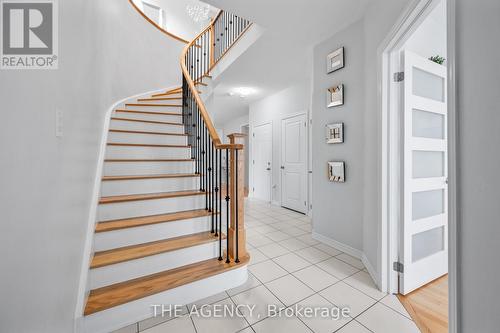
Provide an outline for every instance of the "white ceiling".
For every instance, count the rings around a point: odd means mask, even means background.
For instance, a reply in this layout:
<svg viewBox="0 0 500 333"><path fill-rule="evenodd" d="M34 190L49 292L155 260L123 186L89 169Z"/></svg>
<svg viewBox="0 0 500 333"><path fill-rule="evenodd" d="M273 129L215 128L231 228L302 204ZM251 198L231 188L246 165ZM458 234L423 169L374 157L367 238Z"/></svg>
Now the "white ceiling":
<svg viewBox="0 0 500 333"><path fill-rule="evenodd" d="M211 5L239 15L248 19L266 29L262 37L256 42L229 67L220 77L220 84L214 89L215 96L226 96L230 89L236 87L253 87L258 89L258 93L243 100L239 97L232 97L237 101L246 105L309 77L312 67L311 59L312 47L363 17L366 6L373 0L254 0L250 1L236 0L203 0Z"/></svg>

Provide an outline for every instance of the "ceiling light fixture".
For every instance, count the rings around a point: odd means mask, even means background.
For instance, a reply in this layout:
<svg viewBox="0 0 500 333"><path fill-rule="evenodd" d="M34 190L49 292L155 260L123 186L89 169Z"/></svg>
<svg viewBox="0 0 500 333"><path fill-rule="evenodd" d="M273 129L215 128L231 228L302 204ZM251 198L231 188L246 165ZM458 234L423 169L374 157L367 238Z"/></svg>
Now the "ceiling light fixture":
<svg viewBox="0 0 500 333"><path fill-rule="evenodd" d="M230 96L238 96L242 98L244 98L254 94L258 91L257 90L253 88L249 87L239 87L231 90L229 93Z"/></svg>
<svg viewBox="0 0 500 333"><path fill-rule="evenodd" d="M194 22L200 22L208 20L209 16L210 6L208 5L186 5L186 10L188 14Z"/></svg>

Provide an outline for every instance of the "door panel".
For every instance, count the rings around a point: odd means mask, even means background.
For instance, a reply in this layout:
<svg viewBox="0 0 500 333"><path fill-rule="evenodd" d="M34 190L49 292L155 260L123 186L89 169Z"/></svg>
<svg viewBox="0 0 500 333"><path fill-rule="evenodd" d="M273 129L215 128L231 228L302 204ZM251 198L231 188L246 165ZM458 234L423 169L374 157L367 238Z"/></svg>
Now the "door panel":
<svg viewBox="0 0 500 333"><path fill-rule="evenodd" d="M252 163L253 175L253 196L256 198L267 201L271 201L271 193L272 151L272 124L263 124L265 125L258 126L254 128L252 147L252 151L253 159Z"/></svg>
<svg viewBox="0 0 500 333"><path fill-rule="evenodd" d="M404 213L402 229L402 241L400 253L404 266L404 273L400 275L400 293L406 294L447 273L448 267L447 221L448 217L447 206L447 138L446 67L432 62L411 52L404 51L404 69L405 73L404 90Z"/></svg>
<svg viewBox="0 0 500 333"><path fill-rule="evenodd" d="M304 114L282 120L282 141L281 145L282 159L281 175L282 183L282 189L281 194L282 202L282 206L288 208L304 213L306 213L307 190L306 171L306 147L307 129L306 116Z"/></svg>

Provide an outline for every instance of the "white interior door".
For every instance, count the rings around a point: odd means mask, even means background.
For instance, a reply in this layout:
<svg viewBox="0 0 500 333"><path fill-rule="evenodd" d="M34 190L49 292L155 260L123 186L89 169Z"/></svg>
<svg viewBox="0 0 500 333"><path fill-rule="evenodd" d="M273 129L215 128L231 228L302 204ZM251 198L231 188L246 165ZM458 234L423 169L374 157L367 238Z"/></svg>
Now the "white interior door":
<svg viewBox="0 0 500 333"><path fill-rule="evenodd" d="M261 125L254 128L252 144L252 153L253 185L252 183L253 191L253 196L256 198L267 201L271 201L271 186L272 164L272 124L267 124Z"/></svg>
<svg viewBox="0 0 500 333"><path fill-rule="evenodd" d="M307 130L306 114L303 114L282 120L281 160L282 162L281 169L281 194L282 206L291 209L304 213L306 213L307 207L307 183L306 164L307 158L306 154Z"/></svg>
<svg viewBox="0 0 500 333"><path fill-rule="evenodd" d="M402 254L404 273L400 275L400 293L406 294L448 272L448 211L447 200L448 196L447 185L447 126L446 67L405 50L404 57L404 189L404 215L402 231Z"/></svg>

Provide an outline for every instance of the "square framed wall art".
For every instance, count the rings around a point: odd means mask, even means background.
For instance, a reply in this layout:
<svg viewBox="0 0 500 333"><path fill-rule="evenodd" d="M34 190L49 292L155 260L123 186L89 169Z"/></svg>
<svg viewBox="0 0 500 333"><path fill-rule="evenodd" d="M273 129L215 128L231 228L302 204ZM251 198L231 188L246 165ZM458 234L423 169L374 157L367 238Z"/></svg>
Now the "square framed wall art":
<svg viewBox="0 0 500 333"><path fill-rule="evenodd" d="M344 96L343 91L344 93L344 88L343 83L339 85L335 86L328 89L327 94L327 106L328 108L333 107L340 106L344 104Z"/></svg>
<svg viewBox="0 0 500 333"><path fill-rule="evenodd" d="M345 182L345 163L343 162L328 162L328 176L330 181L333 182Z"/></svg>
<svg viewBox="0 0 500 333"><path fill-rule="evenodd" d="M343 123L336 123L334 124L330 124L326 125L326 143L331 144L339 143L343 143L344 142Z"/></svg>
<svg viewBox="0 0 500 333"><path fill-rule="evenodd" d="M331 73L335 71L344 67L344 47L342 47L327 55L327 74Z"/></svg>

